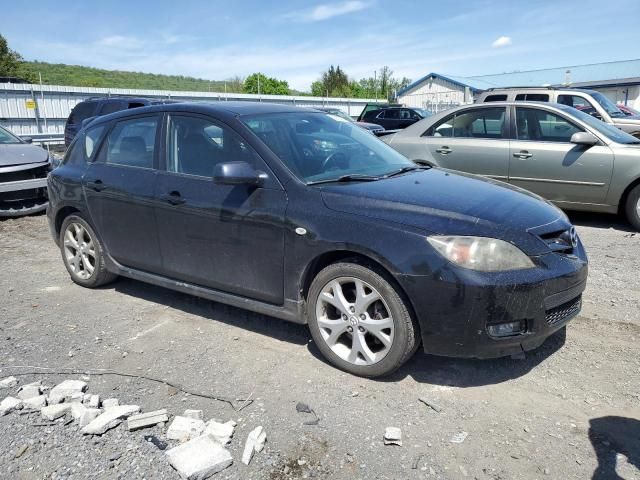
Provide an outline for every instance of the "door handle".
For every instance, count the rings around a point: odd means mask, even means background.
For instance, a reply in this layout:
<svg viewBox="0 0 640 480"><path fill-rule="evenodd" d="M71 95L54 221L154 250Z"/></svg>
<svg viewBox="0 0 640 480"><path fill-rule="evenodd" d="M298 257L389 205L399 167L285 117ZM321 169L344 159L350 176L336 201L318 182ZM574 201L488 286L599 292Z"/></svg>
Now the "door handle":
<svg viewBox="0 0 640 480"><path fill-rule="evenodd" d="M181 195L178 191L173 191L169 193L169 194L160 196L160 199L167 202L172 205L180 205L185 203L186 201Z"/></svg>
<svg viewBox="0 0 640 480"><path fill-rule="evenodd" d="M526 151L519 151L521 152L517 152L513 153L513 156L517 158L524 159L530 158L534 155Z"/></svg>
<svg viewBox="0 0 640 480"><path fill-rule="evenodd" d="M102 181L98 179L97 179L93 181L89 181L86 183L87 187L97 192L101 191L104 187L104 185Z"/></svg>
<svg viewBox="0 0 640 480"><path fill-rule="evenodd" d="M451 153L453 151L447 146L443 146L441 147L436 149L436 152L440 153L444 155Z"/></svg>

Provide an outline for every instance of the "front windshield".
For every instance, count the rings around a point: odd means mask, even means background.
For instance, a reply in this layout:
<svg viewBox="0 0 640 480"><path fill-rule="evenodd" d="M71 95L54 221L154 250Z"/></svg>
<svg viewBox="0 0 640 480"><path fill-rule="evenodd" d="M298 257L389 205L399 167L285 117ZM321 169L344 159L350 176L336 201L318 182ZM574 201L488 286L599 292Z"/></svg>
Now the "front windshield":
<svg viewBox="0 0 640 480"><path fill-rule="evenodd" d="M426 118L432 116L433 114L429 111L424 109L418 108L414 108L415 111L423 117L421 118Z"/></svg>
<svg viewBox="0 0 640 480"><path fill-rule="evenodd" d="M337 116L318 113L295 112L266 114L242 117L242 121L267 145L296 176L307 183L330 181L353 176L355 181L359 177L378 178L405 168L415 167L415 164L360 127Z"/></svg>
<svg viewBox="0 0 640 480"><path fill-rule="evenodd" d="M616 143L627 144L636 144L640 143L640 140L612 125L604 122L582 111L572 109L570 113L591 127L604 135Z"/></svg>
<svg viewBox="0 0 640 480"><path fill-rule="evenodd" d="M22 143L20 139L8 131L1 127L0 128L0 144L17 144Z"/></svg>
<svg viewBox="0 0 640 480"><path fill-rule="evenodd" d="M350 122L354 122L354 121L349 115L344 112L340 110L337 110L333 111L327 112L333 115L335 115Z"/></svg>
<svg viewBox="0 0 640 480"><path fill-rule="evenodd" d="M610 117L614 118L621 117L625 116L623 112L618 109L616 105L612 102L604 95L598 92L593 92L592 95L595 100L603 107Z"/></svg>

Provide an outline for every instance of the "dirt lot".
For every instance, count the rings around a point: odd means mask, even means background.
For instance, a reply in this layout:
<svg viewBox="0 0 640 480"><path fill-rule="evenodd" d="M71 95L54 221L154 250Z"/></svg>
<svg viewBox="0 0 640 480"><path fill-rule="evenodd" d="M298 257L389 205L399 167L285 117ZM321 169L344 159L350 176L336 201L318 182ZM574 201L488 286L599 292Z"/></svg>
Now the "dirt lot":
<svg viewBox="0 0 640 480"><path fill-rule="evenodd" d="M53 375L51 371L108 369L166 379L193 391L254 402L233 402L238 411L223 402L193 396L145 379L107 375L89 375L89 391L141 406L144 412L166 407L171 415L180 414L187 408L203 409L206 417L239 422L230 448L235 463L214 478L255 479L314 478L351 479L475 478L480 479L546 478L563 479L606 478L640 478L640 275L640 236L609 216L573 215L591 258L591 271L582 314L568 326L565 339L558 335L524 360L504 359L487 361L457 360L419 354L391 378L374 381L343 374L322 361L305 328L126 279L99 290L85 290L71 282L50 237L44 216L0 221L0 378L40 370L41 374L20 375L21 384L40 379L49 385L82 375ZM161 450L144 439L147 434L163 438L166 429L159 427L128 433L125 423L101 437L82 437L75 424L38 426L38 414L0 416L0 478L177 478ZM248 467L239 462L247 433L260 424L267 432L267 445ZM383 446L382 435L388 425L402 428L403 446ZM295 412L299 400L310 405L321 419L317 426L304 425L311 415ZM438 412L419 401L419 397L435 406Z"/></svg>

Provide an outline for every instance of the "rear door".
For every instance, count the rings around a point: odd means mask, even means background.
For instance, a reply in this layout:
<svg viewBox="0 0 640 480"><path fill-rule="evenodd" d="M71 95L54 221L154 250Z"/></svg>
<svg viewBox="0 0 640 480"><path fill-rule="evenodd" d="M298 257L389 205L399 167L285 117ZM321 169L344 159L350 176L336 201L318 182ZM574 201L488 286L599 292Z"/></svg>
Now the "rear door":
<svg viewBox="0 0 640 480"><path fill-rule="evenodd" d="M144 116L124 118L115 122L105 138L95 161L90 164L83 178L83 185L90 214L98 232L112 257L123 265L149 271L157 271L161 265L160 249L157 238L157 231L153 206L157 167L157 139L160 129L161 115L145 115Z"/></svg>
<svg viewBox="0 0 640 480"><path fill-rule="evenodd" d="M276 304L282 304L284 293L284 234L287 199L285 192L267 166L244 138L227 125L210 117L181 113L168 115L165 141L164 168L158 179L158 201L156 212L163 262L163 272L166 276L226 292ZM214 184L213 175L216 164L230 161L245 161L260 171L267 172L268 177L263 186Z"/></svg>
<svg viewBox="0 0 640 480"><path fill-rule="evenodd" d="M514 119L515 138L511 141L509 179L510 183L534 192L554 202L604 204L613 168L613 154L610 148L604 144L588 147L571 143L570 139L574 133L586 130L569 118L543 108L515 106Z"/></svg>
<svg viewBox="0 0 640 480"><path fill-rule="evenodd" d="M422 138L432 157L440 166L502 180L506 180L508 176L509 160L509 147L507 113L506 107L502 106L497 107L480 105L480 106L458 111L433 126L423 134Z"/></svg>

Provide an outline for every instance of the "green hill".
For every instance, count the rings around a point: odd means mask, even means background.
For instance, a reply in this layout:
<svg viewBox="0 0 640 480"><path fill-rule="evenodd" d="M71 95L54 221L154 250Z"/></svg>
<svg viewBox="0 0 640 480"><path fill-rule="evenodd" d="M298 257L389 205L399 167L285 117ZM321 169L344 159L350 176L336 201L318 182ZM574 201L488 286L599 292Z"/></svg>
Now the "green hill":
<svg viewBox="0 0 640 480"><path fill-rule="evenodd" d="M92 87L172 90L185 91L204 91L225 92L225 81L215 81L183 76L165 75L125 71L107 70L74 65L54 64L43 62L34 61L32 62L22 62L21 69L27 78L38 80L38 74L42 75L42 84ZM226 92L242 92L242 80L237 77L226 82Z"/></svg>

